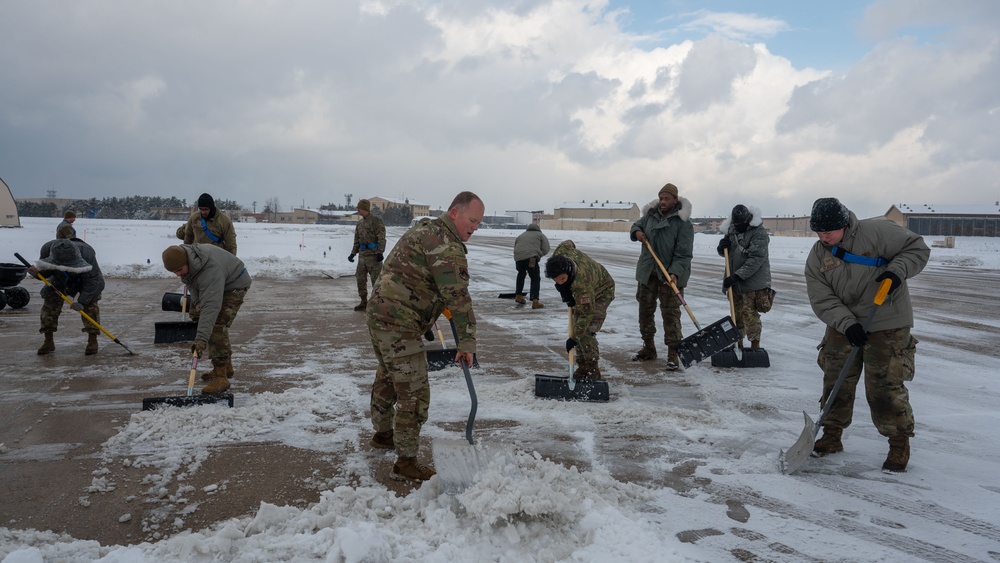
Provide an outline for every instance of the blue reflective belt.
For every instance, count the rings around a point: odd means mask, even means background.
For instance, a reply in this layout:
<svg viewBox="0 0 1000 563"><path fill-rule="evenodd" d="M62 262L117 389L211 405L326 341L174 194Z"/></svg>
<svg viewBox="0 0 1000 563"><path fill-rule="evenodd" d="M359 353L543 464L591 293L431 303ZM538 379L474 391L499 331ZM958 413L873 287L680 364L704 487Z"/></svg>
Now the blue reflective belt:
<svg viewBox="0 0 1000 563"><path fill-rule="evenodd" d="M834 246L831 250L831 253L836 257L847 262L855 263L875 267L881 267L885 266L890 262L886 259L881 257L869 257L857 255L846 251L838 246Z"/></svg>
<svg viewBox="0 0 1000 563"><path fill-rule="evenodd" d="M209 231L206 220L203 218L201 218L202 228L206 235L213 241L217 243L221 242L221 239L217 237Z"/></svg>
<svg viewBox="0 0 1000 563"><path fill-rule="evenodd" d="M363 244L359 245L359 250L371 249L375 249L378 248L379 244L377 243L372 243L367 245Z"/></svg>

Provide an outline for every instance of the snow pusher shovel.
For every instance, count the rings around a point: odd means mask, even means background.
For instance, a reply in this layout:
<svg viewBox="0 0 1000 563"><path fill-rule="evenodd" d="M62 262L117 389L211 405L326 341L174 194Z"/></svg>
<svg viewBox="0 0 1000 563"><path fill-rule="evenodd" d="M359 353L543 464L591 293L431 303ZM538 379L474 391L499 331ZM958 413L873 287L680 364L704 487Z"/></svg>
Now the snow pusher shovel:
<svg viewBox="0 0 1000 563"><path fill-rule="evenodd" d="M84 311L80 310L78 312L84 319L92 324L96 327L113 341L127 350L130 354L135 355L135 353L116 337L108 331ZM35 273L35 277L43 282L54 290L61 298L72 306L74 301L60 291L47 279L39 273ZM31 264L18 253L13 253L22 263L30 268Z"/></svg>
<svg viewBox="0 0 1000 563"><path fill-rule="evenodd" d="M429 371L438 371L444 369L453 365L458 351L457 347L458 341L457 331L452 323L454 336L456 344L456 348L447 348L443 334L438 325L437 320L435 320L435 328L443 349L437 350L425 350L426 354ZM449 309L444 309L442 314L451 322L451 315ZM478 359L474 354L472 367L479 368Z"/></svg>
<svg viewBox="0 0 1000 563"><path fill-rule="evenodd" d="M435 439L432 443L432 453L438 477L445 492L451 494L462 492L473 482L476 474L487 465L488 457L483 450L475 445L472 435L478 404L477 396L468 366L464 358L460 358L459 362L462 368L470 395L471 405L465 432L466 440ZM449 320L457 343L458 337L457 329L449 313L445 315Z"/></svg>
<svg viewBox="0 0 1000 563"><path fill-rule="evenodd" d="M747 349L740 347L731 347L717 353L711 357L711 363L713 367L735 367L739 368L770 367L769 357L765 349L757 348ZM736 319L733 292L733 287L728 287L727 292L731 318ZM731 276L728 247L724 251L726 277Z"/></svg>
<svg viewBox="0 0 1000 563"><path fill-rule="evenodd" d="M609 387L607 381L594 379L574 379L574 363L575 349L569 351L568 360L568 377L539 374L535 374L535 396L541 398L593 402L609 402ZM569 337L573 338L573 308L569 307Z"/></svg>
<svg viewBox="0 0 1000 563"><path fill-rule="evenodd" d="M736 328L731 317L727 316L702 329L683 296L664 266L654 251L647 239L645 245L662 272L678 300L687 312L696 328L696 333L680 341L677 345L678 356L685 368L741 341L743 337Z"/></svg>
<svg viewBox="0 0 1000 563"><path fill-rule="evenodd" d="M197 323L193 321L183 321L186 314L187 298L187 286L185 285L183 294L171 293L165 293L161 301L161 308L165 311L180 311L182 320L177 322L155 322L154 327L154 344L184 342L194 341L197 331Z"/></svg>
<svg viewBox="0 0 1000 563"><path fill-rule="evenodd" d="M499 299L515 299L516 295L516 293L501 293L497 295Z"/></svg>
<svg viewBox="0 0 1000 563"><path fill-rule="evenodd" d="M187 395L178 396L158 397L150 398L144 398L142 404L142 410L145 411L166 405L179 407L226 402L231 409L234 404L233 394L193 395L193 390L196 374L198 357L196 353L192 353L192 358L188 381Z"/></svg>
<svg viewBox="0 0 1000 563"><path fill-rule="evenodd" d="M843 382L849 368L857 354L859 347L853 345L850 353L828 397L815 424L804 410L804 427L797 441L787 451L781 450L779 454L779 465L782 473L788 475L799 469L810 456L822 422L828 414ZM863 329L867 333L877 310L884 301L891 287L891 279L885 279L881 284L874 299L874 304L868 316L863 324Z"/></svg>

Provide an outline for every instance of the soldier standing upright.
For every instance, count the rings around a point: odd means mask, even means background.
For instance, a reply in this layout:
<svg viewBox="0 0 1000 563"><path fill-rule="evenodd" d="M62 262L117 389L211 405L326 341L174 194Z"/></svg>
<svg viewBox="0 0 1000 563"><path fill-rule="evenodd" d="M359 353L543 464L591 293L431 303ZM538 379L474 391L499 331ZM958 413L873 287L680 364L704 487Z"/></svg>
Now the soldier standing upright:
<svg viewBox="0 0 1000 563"><path fill-rule="evenodd" d="M866 396L876 430L888 439L889 451L882 467L886 472L905 472L909 458L909 438L914 436L914 418L905 382L913 380L916 339L909 334L913 323L913 313L906 280L918 274L928 263L930 250L921 236L883 218L860 220L835 198L820 198L814 204L810 218L810 227L819 237L807 257L805 272L808 293L813 312L827 325L817 362L823 370L823 392L820 402L833 401L828 415L823 421L823 436L814 443L814 452L821 456L843 451L842 433L852 422L856 387L864 367ZM890 297L880 306L866 331L860 320L869 316L879 284L890 279ZM841 370L847 366L844 382L835 397L829 397ZM861 348L851 365L845 366L852 347Z"/></svg>
<svg viewBox="0 0 1000 563"><path fill-rule="evenodd" d="M77 297L71 307L75 311L81 311L99 323L100 319L99 303L105 282L96 258L96 253L92 247L82 240L74 239L58 239L45 243L41 249L39 258L29 271L33 275L41 273L53 286L47 284L39 291L44 300L40 314L41 325L40 331L44 336L44 343L37 351L38 356L48 354L55 350L53 334L58 328L58 322L64 302L56 290L69 297ZM85 349L85 355L97 354L99 348L97 340L100 329L81 316L84 326L82 330L88 334L88 343Z"/></svg>
<svg viewBox="0 0 1000 563"><path fill-rule="evenodd" d="M676 346L683 338L680 319L680 303L645 245L648 241L682 295L690 275L694 236L691 222L691 203L685 198L679 197L677 187L669 182L659 190L657 199L644 206L643 215L633 225L630 232L630 238L643 244L636 268L636 278L638 285L636 298L639 304L639 327L643 345L642 349L633 356L633 361L649 361L657 357L654 339L656 331L655 313L658 299L664 326L664 342L668 347L667 370L678 370L680 364Z"/></svg>
<svg viewBox="0 0 1000 563"><path fill-rule="evenodd" d="M226 250L235 256L237 252L236 233L231 219L216 207L213 196L203 193L197 200L198 210L192 213L184 228L184 234L183 239L185 244L211 244ZM180 238L180 229L178 229L178 238Z"/></svg>
<svg viewBox="0 0 1000 563"><path fill-rule="evenodd" d="M741 334L748 338L752 349L759 349L762 330L759 312L769 310L773 295L769 262L769 236L764 228L761 212L757 207L738 204L733 209L730 216L719 227L725 234L716 248L720 256L724 256L727 248L731 265L730 274L723 281L723 291L727 292L729 288L733 288L733 300L736 317L734 321ZM738 346L743 349L742 338Z"/></svg>
<svg viewBox="0 0 1000 563"><path fill-rule="evenodd" d="M476 323L468 287L469 275L465 244L481 223L485 210L482 200L474 193L466 191L456 195L446 214L434 219L423 219L400 238L387 258L368 304L367 320L371 341L378 364L371 396L371 417L375 433L370 444L376 448L395 449L397 458L392 470L393 477L426 480L435 474L435 470L417 462L420 428L427 421L430 396L427 359L424 349L423 336L446 307L450 310L458 337L456 359L471 367L476 350Z"/></svg>
<svg viewBox="0 0 1000 563"><path fill-rule="evenodd" d="M532 309L544 308L539 298L540 286L540 269L539 262L550 250L550 243L538 224L533 223L527 226L526 230L515 239L513 252L517 274L515 290L515 301L519 304L525 304L524 289L525 276L530 278L529 296L532 303Z"/></svg>
<svg viewBox="0 0 1000 563"><path fill-rule="evenodd" d="M76 219L76 213L71 210L65 212L63 221L60 222L56 230L56 239L71 239L76 238L76 231L73 225Z"/></svg>
<svg viewBox="0 0 1000 563"><path fill-rule="evenodd" d="M551 257L546 261L546 277L554 281L563 301L572 309L573 334L566 341L567 353L576 347L578 369L575 375L581 379L603 379L599 367L599 346L596 336L607 316L607 310L614 297L615 283L606 268L576 248L572 240L566 240L559 244Z"/></svg>
<svg viewBox="0 0 1000 563"><path fill-rule="evenodd" d="M381 271L386 245L386 228L382 219L372 213L370 201L366 199L360 199L357 205L357 212L362 218L358 222L355 229L353 248L348 258L350 262L355 262L355 256L359 256L355 275L360 299L360 303L354 307L354 311L365 311L367 307L368 285L369 278L373 286L377 280Z"/></svg>

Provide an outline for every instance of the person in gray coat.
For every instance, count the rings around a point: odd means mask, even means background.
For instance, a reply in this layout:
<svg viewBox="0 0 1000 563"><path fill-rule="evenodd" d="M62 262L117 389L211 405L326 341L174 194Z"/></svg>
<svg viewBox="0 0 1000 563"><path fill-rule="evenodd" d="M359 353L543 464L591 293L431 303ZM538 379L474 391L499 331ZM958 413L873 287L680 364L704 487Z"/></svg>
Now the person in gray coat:
<svg viewBox="0 0 1000 563"><path fill-rule="evenodd" d="M529 296L534 310L545 306L539 301L540 281L540 269L539 265L540 259L548 254L550 250L550 245L548 240L537 224L530 224L523 233L515 239L513 253L517 272L515 292L515 301L520 304L525 304L524 289L525 277L530 277L530 291Z"/></svg>
<svg viewBox="0 0 1000 563"><path fill-rule="evenodd" d="M759 312L769 310L772 302L771 278L768 253L769 237L763 226L762 215L758 207L738 204L733 209L729 218L722 222L720 229L727 234L719 242L717 250L721 257L728 248L730 264L729 275L723 279L723 292L727 294L729 288L733 288L733 301L736 317L734 321L741 334L748 338L752 349L760 348L762 329ZM742 339L738 347L743 348Z"/></svg>
<svg viewBox="0 0 1000 563"><path fill-rule="evenodd" d="M164 267L179 277L189 288L193 306L191 317L197 320L197 330L192 350L200 359L207 350L212 361L213 370L201 376L209 384L201 390L203 394L222 393L230 388L229 378L233 376L229 330L243 302L252 280L242 260L223 248L210 244L187 244L167 247L162 256Z"/></svg>
<svg viewBox="0 0 1000 563"><path fill-rule="evenodd" d="M71 306L74 311L82 312L100 324L100 311L99 302L106 284L96 258L96 251L84 241L76 238L51 240L42 246L39 259L28 270L31 275L41 274L50 282L39 291L44 300L40 314L41 325L40 331L44 336L44 342L37 351L37 355L47 355L55 350L53 335L58 329L58 321L65 302L59 293L75 299ZM88 343L85 349L85 355L97 354L99 347L97 340L100 329L81 315L84 327L83 331L88 333Z"/></svg>
<svg viewBox="0 0 1000 563"><path fill-rule="evenodd" d="M930 251L922 237L890 221L880 218L860 220L835 198L821 198L814 203L809 225L819 238L808 254L805 267L807 291L813 311L827 326L818 359L824 375L823 392L820 402L832 401L828 415L823 421L824 434L814 445L814 455L822 456L843 451L842 432L851 424L854 407L855 392L863 367L865 375L865 392L873 423L880 434L888 438L889 453L882 467L885 472L902 472L906 470L910 452L909 438L914 436L914 417L905 383L913 379L916 339L909 333L914 321L907 280L918 274L929 261ZM868 330L862 325L871 312L878 287L886 280L890 281L890 296L876 311ZM836 396L829 397L840 372L846 366L845 379ZM860 349L851 364L846 364L852 348Z"/></svg>

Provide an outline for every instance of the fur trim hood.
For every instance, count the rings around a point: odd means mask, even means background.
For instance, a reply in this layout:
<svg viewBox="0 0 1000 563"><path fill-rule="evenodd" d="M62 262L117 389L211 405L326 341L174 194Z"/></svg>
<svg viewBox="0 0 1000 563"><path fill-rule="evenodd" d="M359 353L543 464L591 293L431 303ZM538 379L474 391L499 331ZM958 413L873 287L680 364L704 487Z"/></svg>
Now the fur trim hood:
<svg viewBox="0 0 1000 563"><path fill-rule="evenodd" d="M674 213L683 221L689 221L691 216L692 210L691 204L689 200L683 197L678 197L679 205L679 209L675 209ZM642 215L644 216L652 212L658 212L659 200L658 198L652 200L642 207Z"/></svg>
<svg viewBox="0 0 1000 563"><path fill-rule="evenodd" d="M752 227L757 227L763 224L762 214L758 206L748 204L744 204L751 213L752 214L752 218L749 224ZM729 231L732 221L731 213L720 225L720 229L725 235Z"/></svg>
<svg viewBox="0 0 1000 563"><path fill-rule="evenodd" d="M58 239L48 244L48 253L37 260L35 266L40 271L50 271L55 270L79 274L91 271L94 267L84 259L76 243L69 239Z"/></svg>

